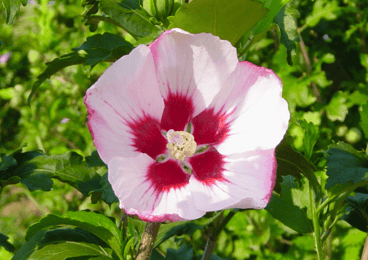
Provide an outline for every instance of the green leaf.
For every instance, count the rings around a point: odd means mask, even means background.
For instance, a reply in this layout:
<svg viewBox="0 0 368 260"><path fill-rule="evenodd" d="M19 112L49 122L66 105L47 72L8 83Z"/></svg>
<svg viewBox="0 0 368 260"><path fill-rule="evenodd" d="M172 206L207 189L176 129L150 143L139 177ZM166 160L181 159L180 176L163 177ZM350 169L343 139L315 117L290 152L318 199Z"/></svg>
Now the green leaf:
<svg viewBox="0 0 368 260"><path fill-rule="evenodd" d="M340 142L340 143L330 146L327 152L327 172L328 178L326 182L326 190L338 184L342 185L346 184L350 182L355 184L368 181L368 162L367 157L364 152L359 152L350 145L345 143Z"/></svg>
<svg viewBox="0 0 368 260"><path fill-rule="evenodd" d="M22 178L21 182L26 185L28 189L32 191L39 189L47 191L51 189L53 182L50 178L55 178L72 186L78 189L84 196L88 196L89 192L100 188L100 176L84 162L82 161L83 157L74 152L68 152L68 153L57 155L41 155L25 162L14 171L14 175L18 176Z"/></svg>
<svg viewBox="0 0 368 260"><path fill-rule="evenodd" d="M166 259L173 260L189 260L193 259L193 248L187 245L183 244L178 250L176 250L169 248L167 251Z"/></svg>
<svg viewBox="0 0 368 260"><path fill-rule="evenodd" d="M93 67L100 62L105 60L109 60L114 61L127 54L133 49L133 46L123 38L113 34L107 33L102 34L96 34L90 37L87 37L87 40L81 46L77 48L71 49L76 52L83 50L87 53L85 65L89 65Z"/></svg>
<svg viewBox="0 0 368 260"><path fill-rule="evenodd" d="M11 156L6 156L5 154L1 153L0 156L1 161L0 162L0 171L2 171L6 170L10 167L15 166L17 165L17 161Z"/></svg>
<svg viewBox="0 0 368 260"><path fill-rule="evenodd" d="M356 193L354 197L348 196L345 201L349 204L348 205L345 214L342 218L344 220L354 227L364 232L368 232L368 194L358 193Z"/></svg>
<svg viewBox="0 0 368 260"><path fill-rule="evenodd" d="M9 25L13 23L16 14L20 9L20 4L23 4L21 5L26 6L28 2L27 0L2 0L3 4L6 10L6 23ZM0 45L1 47L1 43Z"/></svg>
<svg viewBox="0 0 368 260"><path fill-rule="evenodd" d="M187 4L183 4L174 16L168 18L171 23L169 28L180 28L189 32L196 33L206 32L218 36L222 39L230 41L233 45L240 39L242 35L252 28L256 23L266 16L268 9L262 7L262 3L258 1L244 0L235 0L231 1L225 0L195 0Z"/></svg>
<svg viewBox="0 0 368 260"><path fill-rule="evenodd" d="M95 151L92 152L90 156L86 156L86 160L87 164L91 167L96 167L103 166L107 167L105 163L103 162L98 153L96 149Z"/></svg>
<svg viewBox="0 0 368 260"><path fill-rule="evenodd" d="M329 103L325 108L327 113L327 117L332 121L336 121L337 120L341 122L345 121L346 116L348 113L348 109L347 105L348 95L346 92L339 91L335 93L333 97Z"/></svg>
<svg viewBox="0 0 368 260"><path fill-rule="evenodd" d="M304 153L307 159L310 160L312 156L313 152L314 145L315 145L319 137L319 128L311 122L309 122L309 123L304 120L300 120L299 123L300 125L304 131L303 145L304 149Z"/></svg>
<svg viewBox="0 0 368 260"><path fill-rule="evenodd" d="M12 252L16 251L15 250L15 248L10 242L6 241L10 238L9 237L5 235L0 233L0 247L4 247L7 251Z"/></svg>
<svg viewBox="0 0 368 260"><path fill-rule="evenodd" d="M78 53L68 53L70 54L63 55L58 58L54 59L53 61L49 62L46 63L47 67L45 71L39 75L37 81L33 84L32 89L32 91L28 98L28 103L30 103L33 95L40 85L46 80L52 76L52 75L65 68L73 65L82 64L86 62L87 58L79 55Z"/></svg>
<svg viewBox="0 0 368 260"><path fill-rule="evenodd" d="M319 1L315 1L313 6L313 10L311 14L307 16L306 21L306 25L310 27L314 27L322 20L320 19L324 19L328 21L334 20L338 17L336 15L340 8L339 5L338 1L334 0L317 0Z"/></svg>
<svg viewBox="0 0 368 260"><path fill-rule="evenodd" d="M53 60L53 61L46 63L47 67L45 71L40 75L39 74L38 79L33 85L31 94L29 95L28 102L29 104L32 97L39 86L47 79L62 69L74 65L81 64L90 65L92 69L98 62L107 61L113 62L117 60L121 57L129 53L133 48L133 46L123 38L113 34L107 33L103 34L98 34L88 37L86 41L80 47L71 49L75 52L73 52L62 56ZM79 54L78 51L83 51L87 54Z"/></svg>
<svg viewBox="0 0 368 260"><path fill-rule="evenodd" d="M288 6L284 6L275 17L274 22L280 27L281 37L280 41L287 49L287 60L289 65L292 65L292 60L291 56L296 54L295 50L296 46L295 42L300 40L297 31L297 24L296 19L300 16L299 12L295 9Z"/></svg>
<svg viewBox="0 0 368 260"><path fill-rule="evenodd" d="M319 184L317 179L315 175L315 169L314 165L309 162L304 156L291 148L286 139L285 139L276 147L277 171L277 177L275 186L274 191L280 194L281 190L281 186L282 176L290 175L300 180L302 173L311 183L314 188L316 193L318 194L319 188Z"/></svg>
<svg viewBox="0 0 368 260"><path fill-rule="evenodd" d="M365 135L366 139L368 139L368 104L367 104L363 106L362 105L362 110L360 112L360 125Z"/></svg>
<svg viewBox="0 0 368 260"><path fill-rule="evenodd" d="M69 241L57 244L46 245L33 253L28 260L63 260L68 259L73 257L88 256L103 256L107 259L115 259L110 256L106 254L105 250L98 245L88 243Z"/></svg>
<svg viewBox="0 0 368 260"><path fill-rule="evenodd" d="M42 239L46 233L48 231L40 230L42 231L38 232L30 239L18 250L16 251L14 257L13 256L12 260L29 260L29 256L36 250L38 244Z"/></svg>
<svg viewBox="0 0 368 260"><path fill-rule="evenodd" d="M45 217L38 222L29 227L26 234L26 240L29 240L41 230L48 229L62 225L74 226L85 230L93 234L99 238L112 248L115 252L120 258L122 257L121 238L121 233L115 224L108 218L103 215L92 212L78 211L80 212L68 212L62 216L51 214Z"/></svg>
<svg viewBox="0 0 368 260"><path fill-rule="evenodd" d="M301 180L301 186L296 182L294 177L290 176L284 176L281 184L282 188L281 192L281 196L275 193L273 193L270 201L266 208L265 208L272 216L280 221L287 226L296 231L302 233L309 233L313 232L313 227L311 217L308 184Z"/></svg>
<svg viewBox="0 0 368 260"><path fill-rule="evenodd" d="M107 173L103 175L100 180L100 185L103 187L99 190L102 192L102 196L101 197L103 201L110 205L111 204L117 202L119 202L119 200L112 189L111 185L108 180L108 173Z"/></svg>
<svg viewBox="0 0 368 260"><path fill-rule="evenodd" d="M274 20L276 16L280 11L290 0L269 0L271 1L262 0L260 1L264 3L264 7L269 9L270 10L267 14L267 16L257 23L252 29L253 34L256 35L261 33L268 28L269 28L270 25Z"/></svg>
<svg viewBox="0 0 368 260"><path fill-rule="evenodd" d="M107 14L115 21L125 30L134 37L144 37L154 33L160 29L151 24L149 19L150 17L146 12L141 9L139 5L131 3L138 1L134 1L122 0L123 1L115 0L105 0L100 2L100 6L101 10Z"/></svg>
<svg viewBox="0 0 368 260"><path fill-rule="evenodd" d="M168 239L174 236L180 236L184 234L185 234L192 237L193 233L199 229L203 229L203 226L198 225L194 223L188 222L173 222L175 223L163 224L162 224L157 235L156 242L155 240L154 248L155 248Z"/></svg>

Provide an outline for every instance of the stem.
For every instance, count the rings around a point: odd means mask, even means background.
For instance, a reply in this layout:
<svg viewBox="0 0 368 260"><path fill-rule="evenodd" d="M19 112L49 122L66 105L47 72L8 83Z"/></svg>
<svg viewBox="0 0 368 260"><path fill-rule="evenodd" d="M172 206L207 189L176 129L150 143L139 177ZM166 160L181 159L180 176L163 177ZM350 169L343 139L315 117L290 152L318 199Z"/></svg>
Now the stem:
<svg viewBox="0 0 368 260"><path fill-rule="evenodd" d="M152 252L154 243L161 223L159 222L147 222L144 232L142 236L140 244L135 260L149 260Z"/></svg>
<svg viewBox="0 0 368 260"><path fill-rule="evenodd" d="M307 74L310 75L312 74L312 67L311 63L305 44L301 35L301 31L298 27L297 31L300 41L299 43L303 58L305 62L307 69ZM319 103L323 103L323 100L316 84L313 80L311 83L311 84L314 95Z"/></svg>
<svg viewBox="0 0 368 260"><path fill-rule="evenodd" d="M367 238L366 238L364 246L363 251L361 258L361 260L368 260L368 235Z"/></svg>
<svg viewBox="0 0 368 260"><path fill-rule="evenodd" d="M209 260L211 257L213 251L214 251L218 237L221 232L225 227L231 219L235 214L237 212L232 211L231 210L222 222L221 220L223 216L223 212L221 212L221 216L220 214L218 218L220 224L219 224L215 231L211 231L207 240L207 241L202 258L202 260Z"/></svg>
<svg viewBox="0 0 368 260"><path fill-rule="evenodd" d="M319 215L315 209L315 201L313 197L312 186L309 182L309 192L310 196L311 210L313 219L314 235L315 241L315 245L318 257L319 260L324 260L323 252L322 247L321 239L320 234L320 227L318 221L318 217Z"/></svg>

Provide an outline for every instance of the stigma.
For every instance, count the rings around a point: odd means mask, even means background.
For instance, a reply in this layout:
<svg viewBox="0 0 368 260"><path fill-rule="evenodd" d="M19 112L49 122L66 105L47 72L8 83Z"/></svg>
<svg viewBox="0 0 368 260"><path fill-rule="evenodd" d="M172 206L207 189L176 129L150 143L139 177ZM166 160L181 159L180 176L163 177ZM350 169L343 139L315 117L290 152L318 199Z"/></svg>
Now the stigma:
<svg viewBox="0 0 368 260"><path fill-rule="evenodd" d="M170 150L170 153L173 158L183 162L184 161L186 157L190 157L195 153L196 147L197 146L193 135L187 132L183 131L175 131L171 129L167 132L167 136L168 142L166 147Z"/></svg>

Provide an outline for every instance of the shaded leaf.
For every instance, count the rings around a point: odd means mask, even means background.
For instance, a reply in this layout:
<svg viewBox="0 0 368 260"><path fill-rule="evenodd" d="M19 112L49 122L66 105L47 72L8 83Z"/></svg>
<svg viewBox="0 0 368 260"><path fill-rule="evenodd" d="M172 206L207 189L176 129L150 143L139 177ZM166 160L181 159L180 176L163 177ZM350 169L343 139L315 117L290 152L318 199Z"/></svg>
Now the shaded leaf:
<svg viewBox="0 0 368 260"><path fill-rule="evenodd" d="M87 163L90 167L94 167L103 166L107 167L106 165L101 159L97 151L98 150L96 150L92 152L90 156L86 156L86 158L85 158Z"/></svg>
<svg viewBox="0 0 368 260"><path fill-rule="evenodd" d="M327 172L328 178L326 182L326 189L329 189L337 184L342 185L346 184L350 182L354 184L362 182L368 181L368 163L367 156L363 152L359 152L350 145L345 143L340 142L340 143L330 146L327 152Z"/></svg>
<svg viewBox="0 0 368 260"><path fill-rule="evenodd" d="M285 139L276 147L277 171L277 177L275 186L274 191L280 194L281 192L281 186L280 184L282 180L282 176L290 175L300 180L302 174L311 182L316 192L318 193L318 189L319 185L318 181L315 175L315 169L314 165L309 162L303 155L296 151L292 149L292 148Z"/></svg>
<svg viewBox="0 0 368 260"><path fill-rule="evenodd" d="M296 182L294 177L290 176L284 176L281 184L282 188L281 192L281 196L273 192L271 199L269 203L265 209L275 218L277 219L285 225L298 232L303 233L309 233L313 232L313 227L311 217L309 195L308 186L305 182L301 181L301 186Z"/></svg>
<svg viewBox="0 0 368 260"><path fill-rule="evenodd" d="M275 17L274 22L279 26L281 34L280 42L287 48L287 60L289 65L292 65L292 60L291 56L296 55L295 50L296 46L295 42L300 40L297 31L297 24L296 19L300 16L299 12L295 9L288 6L284 6Z"/></svg>
<svg viewBox="0 0 368 260"><path fill-rule="evenodd" d="M26 235L26 240L29 240L41 230L48 229L62 225L74 226L85 230L93 234L98 237L112 248L118 256L122 256L121 239L121 232L111 220L103 215L92 212L78 211L80 212L68 212L62 216L58 216L53 214L50 214L28 228Z"/></svg>
<svg viewBox="0 0 368 260"><path fill-rule="evenodd" d="M175 260L189 260L193 259L193 248L187 245L183 244L178 250L175 250L170 248L167 250L166 259Z"/></svg>
<svg viewBox="0 0 368 260"><path fill-rule="evenodd" d="M22 178L21 182L26 185L30 191L41 189L46 191L51 190L53 182L50 178L55 178L72 186L78 189L84 196L88 196L89 192L100 188L100 176L94 171L84 162L82 161L83 157L74 152L68 152L68 153L57 155L40 155L25 162L16 169L13 174Z"/></svg>
<svg viewBox="0 0 368 260"><path fill-rule="evenodd" d="M15 248L10 242L6 241L10 238L9 237L5 235L0 233L0 247L4 247L7 251L12 252L16 251L15 250Z"/></svg>
<svg viewBox="0 0 368 260"><path fill-rule="evenodd" d="M29 260L63 260L68 259L73 257L88 256L102 256L106 259L114 259L106 253L105 249L101 248L101 246L95 244L71 241L67 241L67 242L55 244L47 245L42 247L37 250L30 256Z"/></svg>
<svg viewBox="0 0 368 260"><path fill-rule="evenodd" d="M107 204L111 204L119 201L114 192L112 189L111 185L108 181L108 173L107 173L103 175L100 180L100 185L102 186L100 190L102 192L102 196L101 197Z"/></svg>
<svg viewBox="0 0 368 260"><path fill-rule="evenodd" d="M258 1L244 0L235 0L231 1L223 0L196 0L187 4L183 4L173 17L167 17L171 23L169 28L179 28L192 33L197 33L206 32L218 36L222 39L230 41L233 45L240 39L242 35L252 28L256 23L266 16L268 9L262 7L262 3Z"/></svg>
<svg viewBox="0 0 368 260"><path fill-rule="evenodd" d="M138 1L126 0L118 1L120 0L105 0L100 2L100 9L111 17L115 21L125 30L134 37L144 37L149 35L159 30L157 27L150 23L149 16L146 12L142 10L138 4Z"/></svg>
<svg viewBox="0 0 368 260"><path fill-rule="evenodd" d="M47 231L42 230L38 232L27 241L20 249L16 251L14 257L11 259L14 260L28 260L30 255L36 250L38 244L42 239Z"/></svg>
<svg viewBox="0 0 368 260"><path fill-rule="evenodd" d="M98 63L104 60L109 60L114 61L127 54L133 49L133 46L123 38L119 36L113 34L107 33L101 34L96 34L90 37L87 37L87 39L81 46L76 48L71 49L76 52L83 50L87 53L85 65L89 65L92 67Z"/></svg>
<svg viewBox="0 0 368 260"><path fill-rule="evenodd" d="M175 223L163 224L162 224L157 235L156 242L155 240L154 248L155 248L168 239L174 236L180 236L184 234L189 235L187 236L192 236L195 231L199 229L203 229L203 226L201 226L191 222L173 222Z"/></svg>
<svg viewBox="0 0 368 260"><path fill-rule="evenodd" d="M0 154L0 160L1 158L0 165L0 171L2 171L6 170L10 167L15 166L17 165L17 161L11 156L7 156L4 154Z"/></svg>
<svg viewBox="0 0 368 260"><path fill-rule="evenodd" d="M364 232L368 232L368 194L358 193L356 193L354 197L348 196L345 201L349 204L348 205L345 214L342 218L344 220L354 227Z"/></svg>

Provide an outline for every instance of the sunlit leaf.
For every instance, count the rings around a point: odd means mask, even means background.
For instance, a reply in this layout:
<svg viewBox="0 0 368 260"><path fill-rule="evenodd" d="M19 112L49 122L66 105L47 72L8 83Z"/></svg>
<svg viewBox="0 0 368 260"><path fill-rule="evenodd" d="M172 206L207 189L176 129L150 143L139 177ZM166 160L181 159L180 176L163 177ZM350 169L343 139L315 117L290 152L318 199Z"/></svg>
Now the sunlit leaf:
<svg viewBox="0 0 368 260"><path fill-rule="evenodd" d="M368 139L368 102L367 104L363 106L361 111L360 112L360 125L364 133L366 138Z"/></svg>
<svg viewBox="0 0 368 260"><path fill-rule="evenodd" d="M12 24L14 20L16 14L20 9L20 5L26 6L28 2L28 0L2 0L4 6L6 10L6 23L8 24ZM1 43L0 45L1 47Z"/></svg>
<svg viewBox="0 0 368 260"><path fill-rule="evenodd" d="M310 204L308 186L307 182L299 181L302 185L300 186L294 177L290 176L284 176L281 184L282 188L281 193L281 197L279 194L273 193L271 199L269 203L265 209L274 217L290 228L301 233L308 233L313 232L313 226L311 218Z"/></svg>
<svg viewBox="0 0 368 260"><path fill-rule="evenodd" d="M297 31L297 24L296 19L300 16L299 12L295 9L288 6L284 6L276 16L274 22L280 27L281 37L280 41L287 49L287 60L289 65L292 65L292 60L291 55L296 55L295 50L296 46L295 42L300 41Z"/></svg>
<svg viewBox="0 0 368 260"><path fill-rule="evenodd" d="M183 4L174 16L168 18L171 23L169 28L180 28L192 33L197 33L206 32L218 36L222 39L230 41L234 45L239 40L241 36L249 30L259 21L266 16L268 9L262 7L262 2L247 0L235 0L231 1L225 0L195 0L187 4Z"/></svg>

